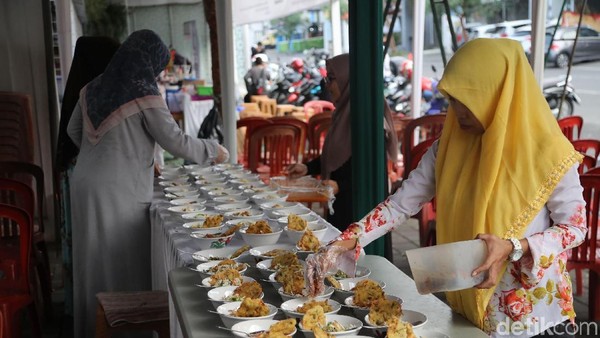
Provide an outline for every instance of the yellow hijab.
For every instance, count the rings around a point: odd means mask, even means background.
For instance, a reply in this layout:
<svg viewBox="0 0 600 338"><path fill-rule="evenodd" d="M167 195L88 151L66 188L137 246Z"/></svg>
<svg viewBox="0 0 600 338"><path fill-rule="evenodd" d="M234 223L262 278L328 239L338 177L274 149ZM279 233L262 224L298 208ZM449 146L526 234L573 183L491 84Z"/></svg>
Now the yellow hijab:
<svg viewBox="0 0 600 338"><path fill-rule="evenodd" d="M436 162L437 242L441 244L472 239L479 233L494 234L502 238L522 238L527 226L540 211L562 177L581 157L562 133L543 96L520 44L510 39L482 39L470 41L459 49L449 62L439 83L439 89L446 96L451 96L469 108L486 129L482 135L470 134L460 129L455 113L450 106L440 141ZM451 307L482 328L486 308L495 288L484 290L472 289L446 293Z"/></svg>

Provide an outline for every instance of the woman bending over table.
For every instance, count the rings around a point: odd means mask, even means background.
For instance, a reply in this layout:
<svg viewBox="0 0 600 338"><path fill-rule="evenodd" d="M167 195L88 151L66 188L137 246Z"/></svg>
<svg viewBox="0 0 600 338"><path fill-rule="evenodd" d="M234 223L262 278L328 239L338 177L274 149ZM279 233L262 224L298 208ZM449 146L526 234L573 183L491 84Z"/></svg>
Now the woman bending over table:
<svg viewBox="0 0 600 338"><path fill-rule="evenodd" d="M73 260L75 337L93 337L97 302L95 296L99 291L139 291L151 289L149 208L153 190L153 151L156 142L172 154L200 164L219 163L227 161L228 151L214 141L195 139L183 134L175 122L158 90L155 79L164 68L169 60L169 51L158 35L148 29L133 32L117 51L104 72L83 88L68 127L69 135L80 150L71 181L71 198L73 230Z"/></svg>
<svg viewBox="0 0 600 338"><path fill-rule="evenodd" d="M378 205L360 221L352 224L320 253L308 259L309 275L314 290L321 287L324 273L333 265L343 264L342 258L356 260L360 248L388 232L418 212L422 204L435 196L437 203L437 243L442 244L479 238L485 241L489 252L484 264L473 271L473 275L487 273L487 278L474 288L445 293L450 306L493 337L520 337L537 335L575 317L570 277L566 268L567 252L581 243L586 236L585 203L577 170L582 157L562 134L542 94L520 44L510 39L476 39L462 46L450 61L439 84L439 89L451 102L441 137L426 153L418 166L397 192Z"/></svg>

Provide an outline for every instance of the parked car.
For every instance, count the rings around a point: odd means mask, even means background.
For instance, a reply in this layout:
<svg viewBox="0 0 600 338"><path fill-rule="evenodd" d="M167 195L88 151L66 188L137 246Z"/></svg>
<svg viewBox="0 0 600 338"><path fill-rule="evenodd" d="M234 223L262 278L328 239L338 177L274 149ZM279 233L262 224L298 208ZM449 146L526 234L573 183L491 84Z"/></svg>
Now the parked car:
<svg viewBox="0 0 600 338"><path fill-rule="evenodd" d="M524 26L531 25L531 20L516 20L514 21L507 21L495 24L494 30L489 31L490 37L500 38L504 38L514 34L517 29Z"/></svg>
<svg viewBox="0 0 600 338"><path fill-rule="evenodd" d="M571 53L576 35L577 27L559 27L552 43L547 61L553 63L559 68L563 68L567 66L569 62L569 57ZM573 58L573 63L592 60L600 60L600 34L591 28L581 26L575 52ZM551 35L551 31L548 33Z"/></svg>

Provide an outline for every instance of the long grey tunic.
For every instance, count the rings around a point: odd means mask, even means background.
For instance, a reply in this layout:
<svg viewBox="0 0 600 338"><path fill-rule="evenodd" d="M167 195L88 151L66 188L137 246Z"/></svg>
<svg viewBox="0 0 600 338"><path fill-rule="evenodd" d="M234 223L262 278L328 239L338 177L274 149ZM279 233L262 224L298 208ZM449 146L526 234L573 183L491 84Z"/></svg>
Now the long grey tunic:
<svg viewBox="0 0 600 338"><path fill-rule="evenodd" d="M68 125L68 133L80 150L71 183L71 198L73 229L74 311L75 337L94 337L96 302L95 294L102 291L118 291L151 290L149 205L151 201L153 188L153 154L155 141L172 154L203 164L217 157L217 142L195 139L183 134L166 108L155 108L145 109L122 120L108 131L98 140L90 140L84 127L86 121L79 102Z"/></svg>

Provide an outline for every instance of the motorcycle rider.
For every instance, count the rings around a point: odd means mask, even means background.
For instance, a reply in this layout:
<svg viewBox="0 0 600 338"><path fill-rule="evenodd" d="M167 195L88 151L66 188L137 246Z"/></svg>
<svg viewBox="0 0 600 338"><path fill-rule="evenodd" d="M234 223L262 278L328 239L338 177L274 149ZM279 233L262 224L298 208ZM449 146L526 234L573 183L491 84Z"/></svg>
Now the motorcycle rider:
<svg viewBox="0 0 600 338"><path fill-rule="evenodd" d="M263 61L263 57L259 56L254 58L254 62L252 68L248 71L244 77L245 82L246 86L248 92L244 98L244 102L251 102L251 95L262 95L266 94L266 88L267 84L270 79L270 75L266 68L266 65Z"/></svg>

